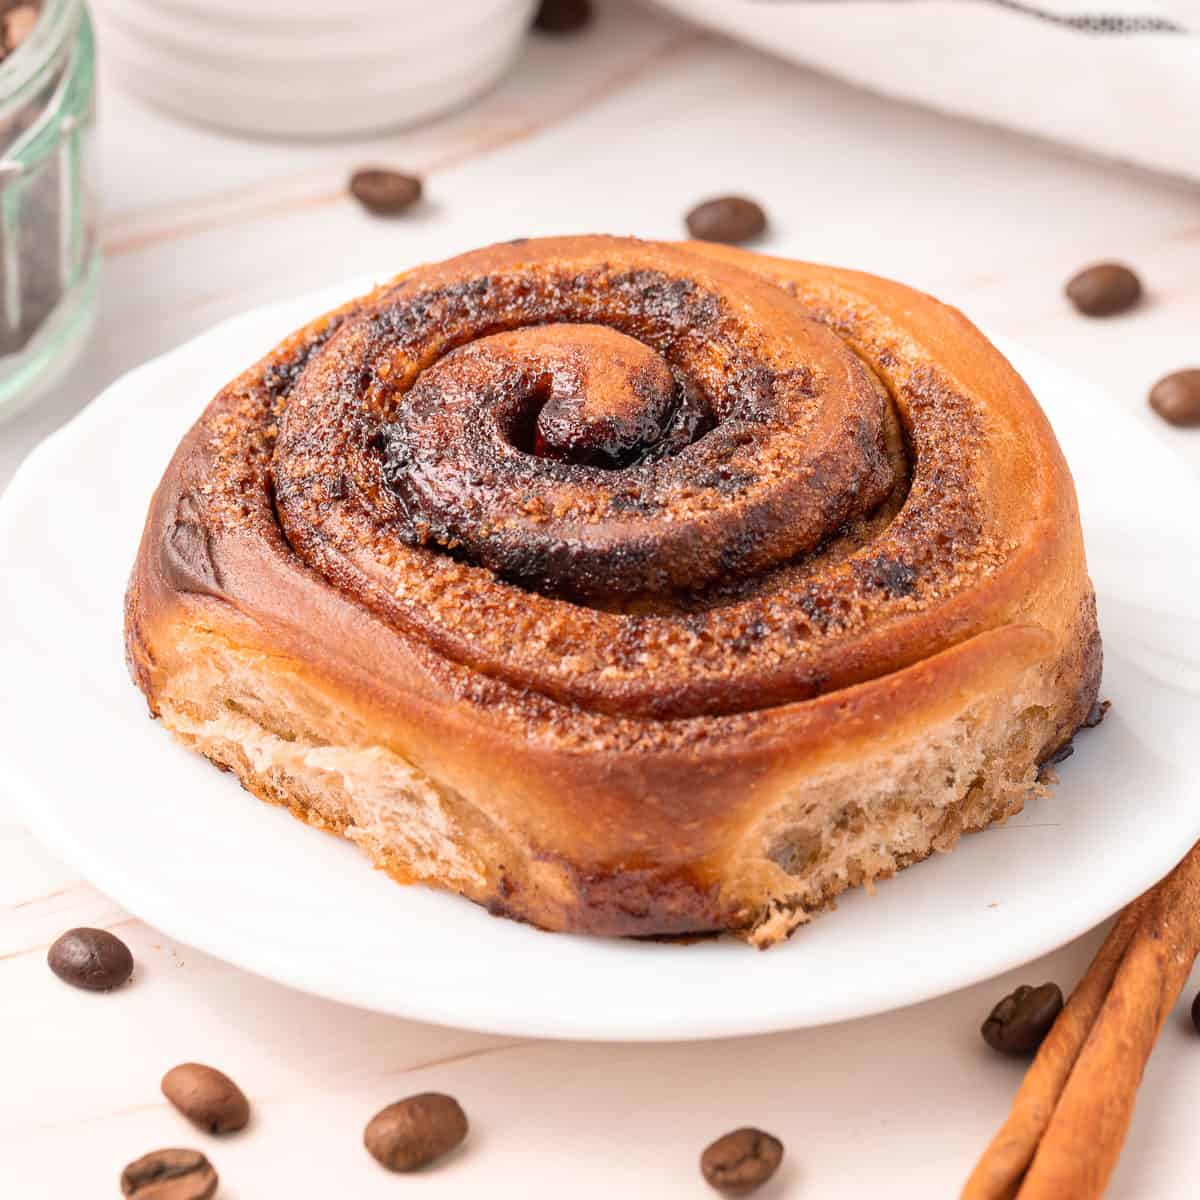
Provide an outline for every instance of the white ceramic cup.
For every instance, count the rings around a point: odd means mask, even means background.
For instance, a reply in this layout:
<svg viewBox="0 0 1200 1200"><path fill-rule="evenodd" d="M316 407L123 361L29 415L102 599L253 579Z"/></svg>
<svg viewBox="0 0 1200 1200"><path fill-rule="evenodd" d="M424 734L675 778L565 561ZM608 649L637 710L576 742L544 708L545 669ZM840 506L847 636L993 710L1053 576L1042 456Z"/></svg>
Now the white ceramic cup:
<svg viewBox="0 0 1200 1200"><path fill-rule="evenodd" d="M120 82L151 103L186 118L247 133L297 137L329 137L373 132L415 124L461 105L491 86L511 64L530 22L535 0L323 0L259 0L249 6L242 0L92 0L105 64Z"/></svg>

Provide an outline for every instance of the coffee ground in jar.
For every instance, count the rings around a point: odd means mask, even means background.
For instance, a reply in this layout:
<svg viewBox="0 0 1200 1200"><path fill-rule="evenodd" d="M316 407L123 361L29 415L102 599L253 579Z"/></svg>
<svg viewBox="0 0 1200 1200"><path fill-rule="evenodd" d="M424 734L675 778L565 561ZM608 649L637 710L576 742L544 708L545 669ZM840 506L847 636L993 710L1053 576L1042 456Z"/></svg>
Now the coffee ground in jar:
<svg viewBox="0 0 1200 1200"><path fill-rule="evenodd" d="M65 58L49 63L24 102L14 109L0 112L0 194L6 209L6 219L0 234L0 357L23 351L52 314L66 288L72 265L64 259L68 252L66 223L71 215L63 210L64 173L70 169L64 149L56 151L36 162L22 161L22 149L50 108L67 67ZM0 66L23 50L39 19L44 0L0 0Z"/></svg>
<svg viewBox="0 0 1200 1200"><path fill-rule="evenodd" d="M0 62L12 54L31 33L40 13L42 0L0 0Z"/></svg>

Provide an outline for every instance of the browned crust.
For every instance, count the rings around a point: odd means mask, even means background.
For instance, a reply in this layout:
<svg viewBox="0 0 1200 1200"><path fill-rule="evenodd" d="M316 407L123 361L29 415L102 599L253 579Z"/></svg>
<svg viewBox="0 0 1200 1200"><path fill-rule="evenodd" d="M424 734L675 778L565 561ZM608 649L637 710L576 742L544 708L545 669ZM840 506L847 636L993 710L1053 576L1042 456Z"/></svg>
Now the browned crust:
<svg viewBox="0 0 1200 1200"><path fill-rule="evenodd" d="M179 446L153 499L127 596L126 627L130 669L154 713L180 670L187 636L199 630L262 658L264 671L279 672L353 717L371 743L386 747L481 813L500 811L538 871L516 884L498 869L470 897L497 911L545 926L605 933L669 933L756 923L762 916L730 880L744 865L734 852L766 814L823 774L860 758L877 763L908 753L974 704L1020 686L1039 696L1028 767L1079 727L1096 697L1100 650L1071 478L1049 427L1027 387L998 352L959 313L903 286L861 274L695 245L693 252L731 260L788 286L804 305L873 364L883 362L892 388L956 389L989 423L977 481L1005 553L976 585L906 616L900 649L895 621L844 646L841 670L850 683L795 702L669 720L588 710L474 671L401 630L357 598L349 580L322 577L297 559L273 520L232 521L206 503L220 429L248 381L289 362L357 303L304 328L221 394ZM940 367L937 379L909 379L905 369L932 360ZM248 772L241 772L247 786L276 801ZM886 649L895 667L871 676ZM979 825L1013 807L1000 799Z"/></svg>

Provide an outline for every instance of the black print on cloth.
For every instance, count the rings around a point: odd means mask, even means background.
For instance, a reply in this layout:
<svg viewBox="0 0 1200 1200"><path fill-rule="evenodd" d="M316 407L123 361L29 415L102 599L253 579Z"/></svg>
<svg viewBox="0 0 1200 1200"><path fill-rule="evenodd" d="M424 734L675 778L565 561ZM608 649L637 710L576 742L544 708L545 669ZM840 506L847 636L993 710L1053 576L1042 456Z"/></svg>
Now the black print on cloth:
<svg viewBox="0 0 1200 1200"><path fill-rule="evenodd" d="M974 0L975 3L987 3L1000 8L1081 32L1093 34L1188 33L1187 28L1175 21L1162 17L1150 15L1094 13L1086 14L1063 14L1019 0ZM764 0L769 3L825 3L829 0ZM896 2L920 3L924 0L892 0Z"/></svg>

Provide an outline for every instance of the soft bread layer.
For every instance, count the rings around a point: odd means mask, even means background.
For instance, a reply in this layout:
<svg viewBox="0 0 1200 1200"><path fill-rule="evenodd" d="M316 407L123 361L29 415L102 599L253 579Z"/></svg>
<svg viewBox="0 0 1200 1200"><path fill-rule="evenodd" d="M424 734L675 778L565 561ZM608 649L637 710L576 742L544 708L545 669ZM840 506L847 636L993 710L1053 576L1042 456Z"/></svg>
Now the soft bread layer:
<svg viewBox="0 0 1200 1200"><path fill-rule="evenodd" d="M575 884L571 874L506 822L502 796L488 807L438 783L413 763L372 740L369 722L263 653L234 645L209 629L190 629L176 643L178 669L160 696L160 717L180 741L236 775L247 790L319 828L346 836L398 881L433 883L502 912L557 929L571 929ZM731 928L759 947L785 937L848 888L872 884L931 854L951 850L961 835L1021 811L1026 798L1044 790L1037 782L1036 755L1057 734L1055 673L1038 664L1025 670L1013 690L979 698L916 738L851 763L843 759L784 788L710 867L718 878L714 908L702 927Z"/></svg>

